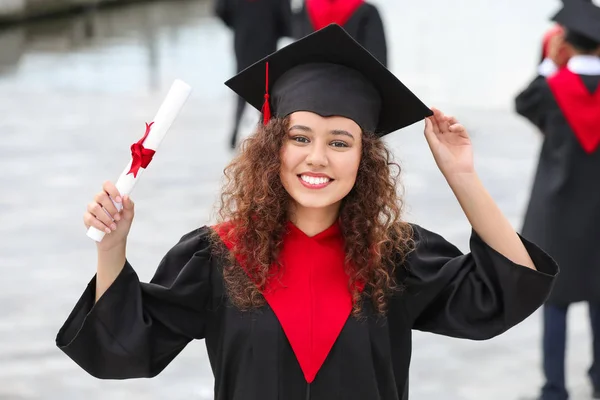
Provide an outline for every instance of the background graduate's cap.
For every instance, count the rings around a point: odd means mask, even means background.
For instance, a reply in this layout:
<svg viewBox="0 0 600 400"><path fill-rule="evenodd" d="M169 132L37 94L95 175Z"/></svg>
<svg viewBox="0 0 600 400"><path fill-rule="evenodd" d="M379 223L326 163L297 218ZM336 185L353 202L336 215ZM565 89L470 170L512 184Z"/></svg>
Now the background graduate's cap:
<svg viewBox="0 0 600 400"><path fill-rule="evenodd" d="M592 41L597 44L600 44L600 8L590 1L582 0L571 0L566 2L563 7L559 10L557 14L552 17L552 20L563 26L567 31L567 37L570 32Z"/></svg>
<svg viewBox="0 0 600 400"><path fill-rule="evenodd" d="M381 136L410 125L432 114L431 110L383 65L338 25L332 24L285 47L252 65L224 83L258 110L262 110L264 123L268 122L272 115L282 118L296 111L310 111L325 117L332 116L342 116L353 120L364 130Z"/></svg>

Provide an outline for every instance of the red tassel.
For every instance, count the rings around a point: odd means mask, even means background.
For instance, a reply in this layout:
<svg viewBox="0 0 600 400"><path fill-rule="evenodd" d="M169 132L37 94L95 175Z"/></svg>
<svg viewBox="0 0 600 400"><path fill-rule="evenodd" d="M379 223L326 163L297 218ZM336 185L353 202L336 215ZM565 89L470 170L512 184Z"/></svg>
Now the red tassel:
<svg viewBox="0 0 600 400"><path fill-rule="evenodd" d="M269 95L267 94L265 94L265 101L263 107L263 124L266 125L267 125L270 120L271 116L271 114L269 102Z"/></svg>
<svg viewBox="0 0 600 400"><path fill-rule="evenodd" d="M266 126L271 118L271 113L269 101L269 75L268 77L269 69L269 64L270 63L266 62L266 70L265 85L265 89L264 102L262 111L263 115L263 124Z"/></svg>

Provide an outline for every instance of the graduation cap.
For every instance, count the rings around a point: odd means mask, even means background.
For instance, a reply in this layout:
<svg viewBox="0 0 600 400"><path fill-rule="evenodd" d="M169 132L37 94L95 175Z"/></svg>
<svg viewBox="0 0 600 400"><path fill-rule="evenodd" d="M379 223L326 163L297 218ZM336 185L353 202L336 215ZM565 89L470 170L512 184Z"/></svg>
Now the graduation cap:
<svg viewBox="0 0 600 400"><path fill-rule="evenodd" d="M572 0L565 3L564 5L552 19L553 20L567 29L567 40L571 34L571 37L576 43L579 42L586 47L597 47L600 43L600 7L594 5L591 1L579 0Z"/></svg>
<svg viewBox="0 0 600 400"><path fill-rule="evenodd" d="M277 117L284 117L296 111L311 111L324 117L333 116L342 116L353 120L364 130L382 136L412 124L432 115L432 111L381 63L337 24L332 24L285 47L250 66L224 83L255 108L262 111L265 125L269 120L272 114Z"/></svg>

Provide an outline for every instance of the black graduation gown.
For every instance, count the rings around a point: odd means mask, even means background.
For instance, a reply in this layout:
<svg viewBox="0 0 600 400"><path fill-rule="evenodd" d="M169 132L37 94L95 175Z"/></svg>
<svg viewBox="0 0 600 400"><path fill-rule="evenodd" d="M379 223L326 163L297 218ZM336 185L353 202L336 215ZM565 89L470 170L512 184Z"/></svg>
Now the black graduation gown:
<svg viewBox="0 0 600 400"><path fill-rule="evenodd" d="M226 25L232 29L234 36L234 48L237 64L238 73L255 62L276 51L279 38L291 37L291 6L289 0L215 0L215 13Z"/></svg>
<svg viewBox="0 0 600 400"><path fill-rule="evenodd" d="M523 320L542 304L550 291L558 267L551 258L527 240L522 240L539 271L516 265L489 247L473 232L470 243L471 253L463 255L457 248L438 235L414 225L416 248L397 270L398 281L404 284L405 290L391 297L387 317L375 318L369 300L364 303L365 319L349 317L314 380L307 384L296 357L276 316L268 305L252 312L241 312L229 304L223 284L221 257L213 254L209 227L204 227L186 234L164 257L150 283L141 283L128 262L115 281L94 306L95 277L90 283L57 335L56 344L89 374L101 379L123 379L155 376L163 370L192 339L205 339L215 382L215 400L395 400L408 398L408 373L411 354L411 328L455 337L480 340L496 336Z"/></svg>
<svg viewBox="0 0 600 400"><path fill-rule="evenodd" d="M140 283L136 274L128 262L115 281L94 306L95 279L91 281L56 337L57 345L71 358L91 375L105 379L122 379L154 376L161 372L191 340L204 338L215 379L214 400L395 400L408 398L408 374L411 355L411 328L455 337L481 340L499 335L527 317L543 303L550 291L557 266L551 258L527 240L522 240L539 271L515 264L489 247L473 232L470 243L472 252L464 255L454 246L438 235L415 225L416 248L398 269L398 279L407 289L391 298L387 318L375 318L367 300L364 319L349 317L314 380L308 385L288 340L271 308L267 305L256 311L243 313L230 305L223 285L221 257L212 254L209 228L204 227L187 234L163 258L151 283Z"/></svg>
<svg viewBox="0 0 600 400"><path fill-rule="evenodd" d="M364 3L358 8L343 26L344 30L366 49L384 65L387 66L388 62L386 38L383 23L379 12L375 5ZM297 40L313 32L314 29L306 9L306 4L302 9L293 16L293 35Z"/></svg>
<svg viewBox="0 0 600 400"><path fill-rule="evenodd" d="M562 305L580 301L600 302L600 148L589 154L583 148L560 108L545 77L537 76L527 88L516 97L516 111L537 126L544 137L531 194L521 234L534 242L551 255L561 267L561 273L548 300L549 304ZM579 75L590 93L599 90L600 76Z"/></svg>

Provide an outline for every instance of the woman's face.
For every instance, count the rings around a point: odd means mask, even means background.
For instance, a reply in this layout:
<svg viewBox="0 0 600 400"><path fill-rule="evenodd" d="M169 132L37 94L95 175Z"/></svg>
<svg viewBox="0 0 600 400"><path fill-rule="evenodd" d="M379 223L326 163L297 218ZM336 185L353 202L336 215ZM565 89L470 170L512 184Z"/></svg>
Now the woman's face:
<svg viewBox="0 0 600 400"><path fill-rule="evenodd" d="M283 185L295 203L295 207L312 208L330 208L338 210L342 199L349 193L355 183L361 157L362 143L362 130L354 121L344 117L329 117L325 118L311 112L300 111L290 114L290 123L281 150L281 168L280 175Z"/></svg>

